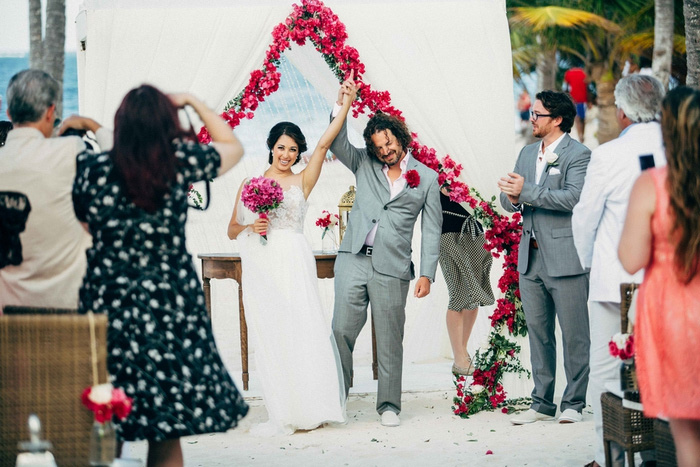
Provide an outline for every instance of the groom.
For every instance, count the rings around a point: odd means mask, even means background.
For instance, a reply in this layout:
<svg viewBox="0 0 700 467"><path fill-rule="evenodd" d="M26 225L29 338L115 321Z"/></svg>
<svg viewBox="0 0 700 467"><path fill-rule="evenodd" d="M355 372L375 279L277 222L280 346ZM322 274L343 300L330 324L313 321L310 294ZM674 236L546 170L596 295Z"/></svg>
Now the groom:
<svg viewBox="0 0 700 467"><path fill-rule="evenodd" d="M416 282L414 294L418 299L428 295L437 268L442 219L437 173L416 160L407 151L412 137L405 124L397 118L386 114L378 114L371 118L364 131L366 149L353 147L348 141L346 122L331 146L331 151L355 174L357 187L356 197L335 265L335 299L333 329L343 368L346 398L353 371L352 353L358 336L367 319L367 308L370 304L376 334L378 369L377 409L383 426L398 426L400 422L403 351L402 343L404 331L405 309L410 280L415 277L411 246L414 224L422 211L420 276ZM338 96L339 103L345 90L354 85L352 77L344 82ZM334 116L341 106L337 105L333 112Z"/></svg>

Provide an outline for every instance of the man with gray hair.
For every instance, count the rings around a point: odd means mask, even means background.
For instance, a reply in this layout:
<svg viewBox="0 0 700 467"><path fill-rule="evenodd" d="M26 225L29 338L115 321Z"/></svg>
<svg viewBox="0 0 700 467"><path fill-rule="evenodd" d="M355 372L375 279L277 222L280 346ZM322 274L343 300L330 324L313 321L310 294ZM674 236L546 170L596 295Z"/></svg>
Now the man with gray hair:
<svg viewBox="0 0 700 467"><path fill-rule="evenodd" d="M650 159L658 167L666 164L660 125L657 120L664 94L664 88L658 80L650 76L636 74L620 79L614 91L617 110L616 117L622 131L618 138L602 145L593 150L579 201L573 210L572 225L574 241L582 266L590 271L590 282L588 302L591 346L590 359L589 399L592 403L597 440L595 459L589 466L605 465L600 396L606 391L607 383L620 388L619 360L610 355L608 344L612 336L620 330L620 283L641 282L644 273L627 274L618 260L617 251L626 214L629 196L634 182L642 171L642 164L651 166ZM613 465L624 465L623 451L613 448Z"/></svg>
<svg viewBox="0 0 700 467"><path fill-rule="evenodd" d="M19 72L10 79L6 95L7 114L14 126L0 152L0 208L3 214L0 224L3 247L0 251L0 311L6 305L16 305L59 308L77 308L79 287L86 268L85 251L92 239L74 215L71 195L76 168L76 156L87 148L78 136L53 138L56 106L60 90L59 83L45 72L31 69ZM69 129L94 131L102 149L110 149L113 135L91 119L72 115L59 130L59 135Z"/></svg>

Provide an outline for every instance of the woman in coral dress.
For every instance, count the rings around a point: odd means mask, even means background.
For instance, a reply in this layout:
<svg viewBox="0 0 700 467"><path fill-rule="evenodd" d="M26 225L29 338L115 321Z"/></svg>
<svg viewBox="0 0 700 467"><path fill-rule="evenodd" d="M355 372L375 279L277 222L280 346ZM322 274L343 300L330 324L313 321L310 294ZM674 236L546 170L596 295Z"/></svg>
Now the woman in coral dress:
<svg viewBox="0 0 700 467"><path fill-rule="evenodd" d="M646 267L645 277L639 292L637 317L635 327L636 356L640 389L645 415L649 417L665 417L669 419L680 466L700 466L700 353L696 352L700 337L700 92L682 86L670 92L664 100L662 126L668 166L644 172L634 184L619 250L619 257L627 272L632 273Z"/></svg>

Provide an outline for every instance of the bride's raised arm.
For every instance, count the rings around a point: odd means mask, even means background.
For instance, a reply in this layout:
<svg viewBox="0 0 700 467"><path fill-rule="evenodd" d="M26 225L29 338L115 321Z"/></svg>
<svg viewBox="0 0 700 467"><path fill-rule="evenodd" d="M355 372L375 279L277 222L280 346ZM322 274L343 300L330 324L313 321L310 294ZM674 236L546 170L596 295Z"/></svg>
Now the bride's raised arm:
<svg viewBox="0 0 700 467"><path fill-rule="evenodd" d="M357 91L351 74L350 78L341 85L340 92L343 95L342 106L338 114L331 122L321 137L309 160L306 168L301 172L302 178L302 186L305 198L307 198L314 187L320 175L324 159L326 154L330 149L331 144L339 132L349 111L350 107L356 96Z"/></svg>

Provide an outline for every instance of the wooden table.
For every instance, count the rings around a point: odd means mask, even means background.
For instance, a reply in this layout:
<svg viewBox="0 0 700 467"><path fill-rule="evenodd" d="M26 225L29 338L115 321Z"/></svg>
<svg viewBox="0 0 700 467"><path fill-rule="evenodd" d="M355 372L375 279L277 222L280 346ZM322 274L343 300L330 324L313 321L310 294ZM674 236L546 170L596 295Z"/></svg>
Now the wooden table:
<svg viewBox="0 0 700 467"><path fill-rule="evenodd" d="M242 271L241 259L239 253L213 253L198 255L202 262L202 272L203 288L207 310L211 318L211 279L232 279L239 284L238 292L242 370L243 390L248 390L249 375L248 370L248 350L247 327L243 302ZM318 278L334 278L334 273L333 269L337 254L328 254L315 251L314 256L316 261ZM374 327L372 322L373 370L374 379L377 380L376 343L374 335Z"/></svg>

